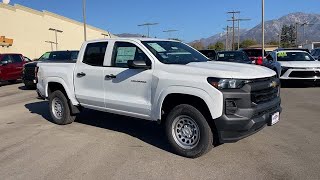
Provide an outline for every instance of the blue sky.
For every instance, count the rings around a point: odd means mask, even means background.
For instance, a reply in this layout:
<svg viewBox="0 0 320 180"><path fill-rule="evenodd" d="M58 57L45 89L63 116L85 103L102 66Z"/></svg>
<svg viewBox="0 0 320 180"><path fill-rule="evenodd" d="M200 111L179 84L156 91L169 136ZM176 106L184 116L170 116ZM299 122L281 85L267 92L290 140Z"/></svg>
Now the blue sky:
<svg viewBox="0 0 320 180"><path fill-rule="evenodd" d="M161 31L171 29L176 29L180 31L171 34L172 36L177 37L187 42L204 37L208 37L217 33L222 32L222 28L228 24L227 20L230 16L225 13L231 10L237 10L241 11L240 18L250 18L253 20L241 23L243 28L250 28L260 23L261 19L261 0L196 0L137 0L87 0L87 23L94 26L107 30L115 34L124 32L129 33L135 33L146 34L146 28L136 26L145 22L156 22L160 24L151 28L151 36L156 36L162 38L169 36ZM10 4L19 4L39 10L47 10L82 22L82 0L11 0ZM299 0L265 0L266 11L265 15L267 20L274 19L293 12L320 13L320 0L309 0L305 1Z"/></svg>

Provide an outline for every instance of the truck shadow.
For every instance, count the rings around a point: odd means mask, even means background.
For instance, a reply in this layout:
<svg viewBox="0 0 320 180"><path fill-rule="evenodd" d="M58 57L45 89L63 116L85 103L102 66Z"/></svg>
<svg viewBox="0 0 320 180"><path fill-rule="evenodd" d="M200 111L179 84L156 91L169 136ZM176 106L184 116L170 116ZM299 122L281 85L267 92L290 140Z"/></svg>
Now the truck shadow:
<svg viewBox="0 0 320 180"><path fill-rule="evenodd" d="M96 127L102 128L127 134L133 137L135 137L147 143L163 150L171 152L170 148L165 137L165 135L163 127L154 122L127 117L108 113L93 110L85 109L77 117L75 122ZM24 105L31 112L42 116L43 118L52 123L49 110L47 101L41 101Z"/></svg>

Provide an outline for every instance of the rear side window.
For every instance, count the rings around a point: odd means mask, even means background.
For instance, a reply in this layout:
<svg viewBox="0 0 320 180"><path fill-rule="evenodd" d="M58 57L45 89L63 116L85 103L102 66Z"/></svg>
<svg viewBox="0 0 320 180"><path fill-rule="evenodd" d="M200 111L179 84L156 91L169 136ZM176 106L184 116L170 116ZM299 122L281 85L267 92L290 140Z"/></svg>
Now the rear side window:
<svg viewBox="0 0 320 180"><path fill-rule="evenodd" d="M103 66L104 59L105 53L108 43L109 42L100 42L96 43L91 43L87 45L84 56L83 61L83 63L93 66Z"/></svg>
<svg viewBox="0 0 320 180"><path fill-rule="evenodd" d="M12 62L14 63L18 63L24 61L22 60L20 55L11 55Z"/></svg>

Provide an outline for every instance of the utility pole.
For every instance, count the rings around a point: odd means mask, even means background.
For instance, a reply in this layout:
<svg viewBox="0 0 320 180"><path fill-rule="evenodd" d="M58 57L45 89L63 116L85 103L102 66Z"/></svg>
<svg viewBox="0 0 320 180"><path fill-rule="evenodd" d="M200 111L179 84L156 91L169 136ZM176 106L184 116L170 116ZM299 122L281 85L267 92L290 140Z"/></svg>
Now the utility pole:
<svg viewBox="0 0 320 180"><path fill-rule="evenodd" d="M264 0L262 0L262 58L264 58L264 54L265 40L265 31L264 33L265 27L264 20L265 8L265 4Z"/></svg>
<svg viewBox="0 0 320 180"><path fill-rule="evenodd" d="M88 40L87 39L86 23L86 0L83 0L83 20L84 34L84 41Z"/></svg>
<svg viewBox="0 0 320 180"><path fill-rule="evenodd" d="M307 44L307 40L305 36L306 26L315 25L315 24L306 23L302 23L301 26L303 26L303 39L302 43L303 43Z"/></svg>
<svg viewBox="0 0 320 180"><path fill-rule="evenodd" d="M143 23L145 24L141 24L137 26L147 26L147 37L150 37L150 26L157 25L160 23Z"/></svg>
<svg viewBox="0 0 320 180"><path fill-rule="evenodd" d="M55 33L55 38L56 50L58 50L58 44L57 33L61 33L64 31L52 28L49 28L50 31L54 31Z"/></svg>
<svg viewBox="0 0 320 180"><path fill-rule="evenodd" d="M238 30L238 47L237 47L239 51L240 47L240 21L248 21L252 19L242 19L238 18L240 19L236 19L234 20L238 22L238 28L237 26ZM230 21L234 21L232 20L227 20Z"/></svg>
<svg viewBox="0 0 320 180"><path fill-rule="evenodd" d="M168 39L172 38L171 37L171 33L173 32L177 32L179 30L170 29L172 30L165 30L162 32L167 33L168 33Z"/></svg>
<svg viewBox="0 0 320 180"><path fill-rule="evenodd" d="M232 50L235 50L234 44L235 40L235 23L236 19L235 18L235 14L239 14L241 12L239 11L231 11L226 13L231 14L232 14L232 19L227 21L232 21L233 25L232 28L233 30L231 31L233 32L232 39Z"/></svg>
<svg viewBox="0 0 320 180"><path fill-rule="evenodd" d="M229 42L228 44L229 36L229 30L231 27L227 25L227 28L223 28L223 30L226 30L226 36L225 49L227 52L228 48Z"/></svg>
<svg viewBox="0 0 320 180"><path fill-rule="evenodd" d="M53 44L57 44L55 42L51 41L45 41L46 43L50 43L51 45L51 51L53 51Z"/></svg>

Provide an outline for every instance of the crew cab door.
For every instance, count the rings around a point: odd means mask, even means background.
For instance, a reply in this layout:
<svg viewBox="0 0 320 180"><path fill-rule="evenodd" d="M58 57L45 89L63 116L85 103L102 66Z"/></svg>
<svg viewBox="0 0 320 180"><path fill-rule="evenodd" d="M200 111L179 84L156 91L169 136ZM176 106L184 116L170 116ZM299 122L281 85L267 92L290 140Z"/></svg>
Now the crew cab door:
<svg viewBox="0 0 320 180"><path fill-rule="evenodd" d="M22 76L23 67L24 61L21 55L17 54L14 54L10 55L11 57L13 68L12 66L13 74L13 75L12 79L20 79Z"/></svg>
<svg viewBox="0 0 320 180"><path fill-rule="evenodd" d="M74 78L75 94L77 99L83 106L88 107L99 109L104 109L105 106L104 101L104 70L103 63L105 58L105 54L108 42L96 42L94 43L90 43L86 46L84 51L79 55L79 59L77 62L76 67L74 71Z"/></svg>
<svg viewBox="0 0 320 180"><path fill-rule="evenodd" d="M0 80L10 80L14 79L14 65L12 63L11 56L9 55L4 55L2 59L1 58L1 62L6 62L8 63L4 64L1 63L1 75Z"/></svg>
<svg viewBox="0 0 320 180"><path fill-rule="evenodd" d="M120 112L122 114L148 119L151 114L151 97L152 75L153 71L152 68L148 69L132 69L128 68L127 61L130 60L140 60L144 61L151 66L151 61L150 59L143 50L143 49L140 45L133 42L123 42L119 41L114 43L113 51L111 57L109 57L111 60L109 67L105 67L103 73L104 80L105 102L105 106L107 110L114 112Z"/></svg>

